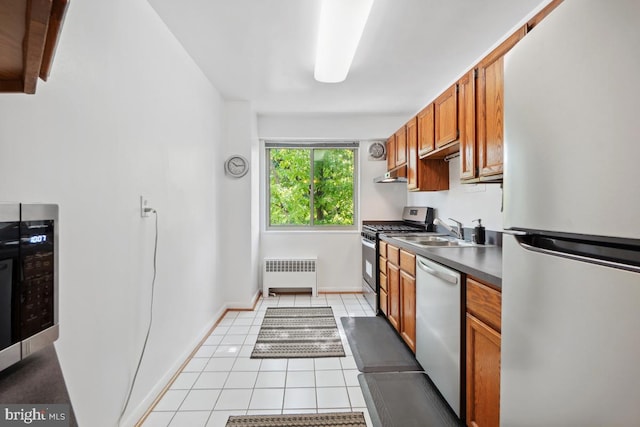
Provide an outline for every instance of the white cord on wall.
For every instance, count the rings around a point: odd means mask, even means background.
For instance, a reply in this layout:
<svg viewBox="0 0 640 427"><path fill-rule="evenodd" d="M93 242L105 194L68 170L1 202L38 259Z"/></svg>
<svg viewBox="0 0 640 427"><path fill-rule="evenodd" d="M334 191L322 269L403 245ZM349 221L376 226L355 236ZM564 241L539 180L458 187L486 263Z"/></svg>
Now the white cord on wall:
<svg viewBox="0 0 640 427"><path fill-rule="evenodd" d="M154 242L153 265L153 276L151 286L151 296L149 318L149 322L141 353L137 365L127 396L125 403L118 420L118 425L121 425L123 416L127 409L132 393L138 375L148 342L153 321L153 311L155 288L155 283L157 272L157 260L158 238L158 214L156 210L151 208L144 208L155 215L155 237Z"/></svg>

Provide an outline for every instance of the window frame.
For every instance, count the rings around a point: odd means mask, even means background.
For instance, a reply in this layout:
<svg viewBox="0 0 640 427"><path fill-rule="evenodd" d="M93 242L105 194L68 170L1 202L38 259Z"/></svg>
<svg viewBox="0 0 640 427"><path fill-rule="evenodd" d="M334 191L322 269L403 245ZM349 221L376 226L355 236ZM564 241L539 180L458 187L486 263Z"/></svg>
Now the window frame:
<svg viewBox="0 0 640 427"><path fill-rule="evenodd" d="M265 177L265 227L266 231L279 231L334 232L338 231L351 232L359 230L359 151L360 146L359 142L351 141L316 142L294 142L264 141ZM310 162L309 180L310 186L310 193L313 194L314 186L314 176L315 170L313 150L318 149L351 149L353 154L353 224L349 225L320 225L314 224L314 198L310 196L310 220L308 225L290 225L286 224L280 225L271 225L271 161L270 150L279 148L300 149L305 149L310 150L309 162Z"/></svg>

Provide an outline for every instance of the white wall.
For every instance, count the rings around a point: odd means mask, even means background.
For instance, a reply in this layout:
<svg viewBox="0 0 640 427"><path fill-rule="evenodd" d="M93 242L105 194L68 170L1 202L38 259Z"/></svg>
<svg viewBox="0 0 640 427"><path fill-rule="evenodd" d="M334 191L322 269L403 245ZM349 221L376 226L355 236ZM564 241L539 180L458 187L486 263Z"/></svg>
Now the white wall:
<svg viewBox="0 0 640 427"><path fill-rule="evenodd" d="M231 155L240 154L250 161L250 172L242 178L232 178L224 174L224 170L218 171L216 179L221 185L220 202L224 209L218 225L219 237L224 241L225 263L221 267L225 292L225 298L229 305L236 308L251 308L258 292L259 248L259 228L255 225L259 218L257 207L259 200L259 163L256 159L259 143L257 136L256 116L248 102L240 101L228 101L225 108L225 117L226 131L221 150L220 165Z"/></svg>
<svg viewBox="0 0 640 427"><path fill-rule="evenodd" d="M480 218L487 230L502 230L502 190L499 184L461 184L459 179L460 173L459 157L449 162L450 186L449 191L427 192L407 192L407 200L409 205L428 206L436 208L436 215L445 220L452 218L462 222L465 227L472 227L476 224L472 220Z"/></svg>
<svg viewBox="0 0 640 427"><path fill-rule="evenodd" d="M215 226L222 214L215 177L222 174L219 149L222 131L223 102L220 97L145 0L71 1L49 82L39 82L37 95L0 94L0 200L53 202L60 204L60 313L61 335L56 346L70 395L81 426L115 426L140 353L149 314L154 230L153 218L140 219L138 196L144 194L159 213L158 271L155 291L154 324L125 425L132 425L201 337L223 309L224 284L218 274L223 254Z"/></svg>
<svg viewBox="0 0 640 427"><path fill-rule="evenodd" d="M261 139L286 140L296 139L303 140L351 140L362 141L359 156L360 188L359 225L362 219L396 219L400 217L406 200L406 184L373 184L373 177L383 175L386 171L386 161L368 161L367 151L370 141L375 139L384 140L407 119L405 115L345 115L280 115L258 116L258 133ZM361 248L359 231L343 232L291 232L265 231L264 188L262 188L260 217L262 233L261 242L261 257L285 257L318 256L318 289L325 292L336 291L360 291L362 282L361 271ZM262 169L264 172L264 148L261 152Z"/></svg>

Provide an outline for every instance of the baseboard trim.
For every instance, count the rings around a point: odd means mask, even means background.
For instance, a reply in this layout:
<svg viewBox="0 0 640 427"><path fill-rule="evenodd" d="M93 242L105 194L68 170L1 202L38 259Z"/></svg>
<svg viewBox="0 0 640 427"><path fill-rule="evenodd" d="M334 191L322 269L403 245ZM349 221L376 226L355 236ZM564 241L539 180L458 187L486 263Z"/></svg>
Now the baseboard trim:
<svg viewBox="0 0 640 427"><path fill-rule="evenodd" d="M193 350L186 351L177 360L167 372L156 384L147 395L147 396L125 420L124 425L132 425L133 420L139 419L135 424L135 427L140 427L177 378L184 368L189 362L204 342L219 323L227 311L226 304L213 316L213 320L207 324L207 325L193 342Z"/></svg>
<svg viewBox="0 0 640 427"><path fill-rule="evenodd" d="M170 388L184 368L191 360L195 354L229 311L253 311L255 308L261 296L261 292L259 289L252 299L253 303L243 303L236 306L235 303L226 304L218 311L214 317L215 320L203 329L204 333L199 335L193 350L184 353L185 356L180 357L176 363L168 371L136 409L127 419L124 425L130 425L129 421L139 419L134 427L141 427L155 407ZM143 407L147 409L142 413ZM152 396L156 396L154 400Z"/></svg>

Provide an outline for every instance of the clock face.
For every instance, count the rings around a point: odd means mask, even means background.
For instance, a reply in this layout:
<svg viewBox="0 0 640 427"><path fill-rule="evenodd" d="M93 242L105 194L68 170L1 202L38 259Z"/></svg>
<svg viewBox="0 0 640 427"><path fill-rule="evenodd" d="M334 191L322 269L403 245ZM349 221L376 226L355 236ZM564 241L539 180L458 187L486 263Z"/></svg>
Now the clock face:
<svg viewBox="0 0 640 427"><path fill-rule="evenodd" d="M225 163L225 170L228 175L238 178L244 176L248 172L249 166L247 159L242 156L238 155L230 156Z"/></svg>

